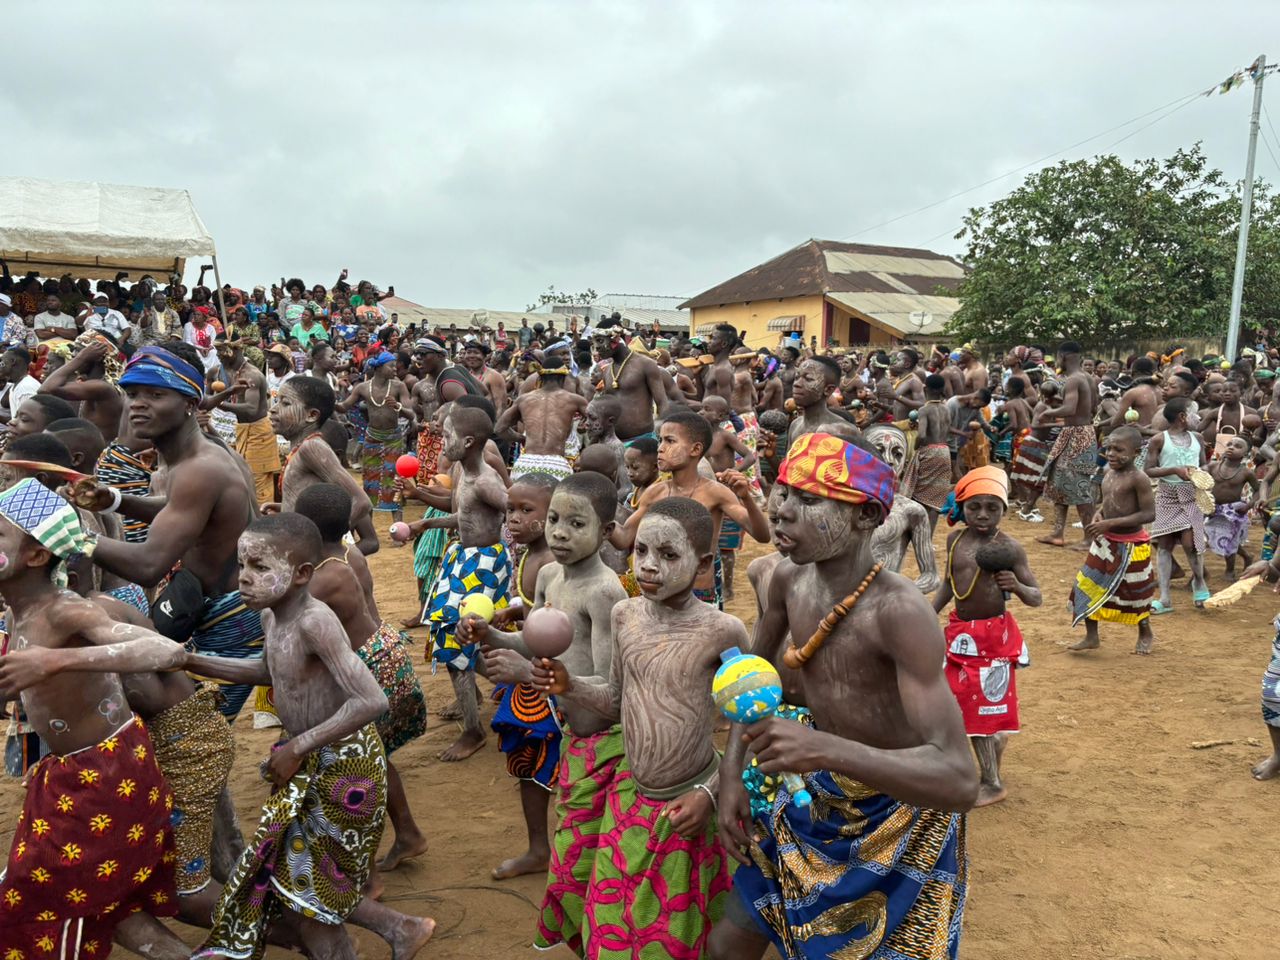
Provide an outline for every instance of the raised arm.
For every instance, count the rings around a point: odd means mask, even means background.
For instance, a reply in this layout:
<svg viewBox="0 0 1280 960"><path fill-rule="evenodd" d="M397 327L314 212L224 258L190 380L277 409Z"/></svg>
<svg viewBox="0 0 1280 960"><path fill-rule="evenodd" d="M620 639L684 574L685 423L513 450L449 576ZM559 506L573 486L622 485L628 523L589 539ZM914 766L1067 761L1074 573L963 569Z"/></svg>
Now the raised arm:
<svg viewBox="0 0 1280 960"><path fill-rule="evenodd" d="M176 670L185 664L186 652L182 646L151 630L113 620L94 602L77 598L54 605L50 615L51 627L61 635L82 637L93 645L88 647L35 647L13 650L0 659L0 696L9 698L55 674L71 671L126 673Z"/></svg>
<svg viewBox="0 0 1280 960"><path fill-rule="evenodd" d="M343 489L351 496L352 504L349 525L354 529L360 520L371 515L372 506L368 496L361 486L347 470L343 469L335 453L328 443L320 442L310 442L299 445L294 454L301 466L320 478L321 482L337 485Z"/></svg>
<svg viewBox="0 0 1280 960"><path fill-rule="evenodd" d="M736 470L722 472L717 479L730 490L725 496L722 505L724 515L735 521L754 539L760 543L768 543L772 537L768 521L752 494L750 482L745 475Z"/></svg>
<svg viewBox="0 0 1280 960"><path fill-rule="evenodd" d="M65 364L47 376L37 392L57 396L67 400L78 401L88 400L97 401L118 396L117 388L103 380L77 380L78 374L94 362L105 358L108 349L106 343L94 342L84 348Z"/></svg>

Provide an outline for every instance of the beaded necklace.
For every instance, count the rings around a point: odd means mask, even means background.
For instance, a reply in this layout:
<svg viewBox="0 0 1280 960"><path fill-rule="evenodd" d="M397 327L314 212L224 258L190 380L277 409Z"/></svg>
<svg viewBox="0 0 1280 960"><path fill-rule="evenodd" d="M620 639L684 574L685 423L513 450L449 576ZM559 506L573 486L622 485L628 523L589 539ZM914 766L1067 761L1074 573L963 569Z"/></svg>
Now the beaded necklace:
<svg viewBox="0 0 1280 960"><path fill-rule="evenodd" d="M877 561L854 592L835 604L832 610L821 620L817 629L802 648L797 648L793 641L783 655L784 664L793 669L799 669L822 647L829 635L857 604L863 594L882 569L882 564Z"/></svg>

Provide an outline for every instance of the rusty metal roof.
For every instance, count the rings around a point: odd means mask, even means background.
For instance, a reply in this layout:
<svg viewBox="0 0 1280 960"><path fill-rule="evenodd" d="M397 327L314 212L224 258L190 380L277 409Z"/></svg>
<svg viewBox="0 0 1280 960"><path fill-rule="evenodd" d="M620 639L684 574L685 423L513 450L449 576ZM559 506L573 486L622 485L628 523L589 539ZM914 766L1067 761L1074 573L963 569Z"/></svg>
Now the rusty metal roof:
<svg viewBox="0 0 1280 960"><path fill-rule="evenodd" d="M964 275L963 266L953 258L923 249L892 247L811 239L696 296L680 305L682 309L820 294L897 294L933 297L955 291Z"/></svg>

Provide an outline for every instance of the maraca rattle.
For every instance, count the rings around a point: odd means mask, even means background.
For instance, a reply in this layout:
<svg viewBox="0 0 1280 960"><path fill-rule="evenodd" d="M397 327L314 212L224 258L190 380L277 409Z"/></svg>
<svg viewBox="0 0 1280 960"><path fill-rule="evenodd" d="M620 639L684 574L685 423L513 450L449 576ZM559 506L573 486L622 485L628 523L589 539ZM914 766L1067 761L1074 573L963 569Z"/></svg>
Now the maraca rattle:
<svg viewBox="0 0 1280 960"><path fill-rule="evenodd" d="M535 658L553 659L562 655L571 646L574 634L572 622L565 612L545 605L531 611L525 618L522 630L522 637L525 645Z"/></svg>
<svg viewBox="0 0 1280 960"><path fill-rule="evenodd" d="M210 385L211 392L216 393L223 392L226 388L226 384L220 380L214 380Z"/></svg>
<svg viewBox="0 0 1280 960"><path fill-rule="evenodd" d="M412 535L411 529L408 524L402 521L397 521L390 525L389 534L393 541L402 543L408 541Z"/></svg>
<svg viewBox="0 0 1280 960"><path fill-rule="evenodd" d="M980 570L993 574L1007 570L1011 570L1016 566L1018 558L1018 551L1015 545L1009 542L1000 540L993 540L978 547L974 554L975 561ZM1003 591L1004 599L1008 601L1011 595L1009 591Z"/></svg>
<svg viewBox="0 0 1280 960"><path fill-rule="evenodd" d="M712 691L715 704L725 717L733 723L750 724L772 716L782 702L782 684L776 669L766 660L760 657L742 653L738 647L732 647L721 654L722 664L713 678ZM781 777L795 804L803 808L811 805L812 799L801 776L794 773L782 773Z"/></svg>
<svg viewBox="0 0 1280 960"><path fill-rule="evenodd" d="M395 463L395 471L398 476L407 479L416 478L420 469L420 460L411 454L404 454L397 459Z"/></svg>
<svg viewBox="0 0 1280 960"><path fill-rule="evenodd" d="M469 616L475 616L487 623L492 621L496 611L493 601L483 594L472 594L465 597L459 605L459 619L463 619Z"/></svg>

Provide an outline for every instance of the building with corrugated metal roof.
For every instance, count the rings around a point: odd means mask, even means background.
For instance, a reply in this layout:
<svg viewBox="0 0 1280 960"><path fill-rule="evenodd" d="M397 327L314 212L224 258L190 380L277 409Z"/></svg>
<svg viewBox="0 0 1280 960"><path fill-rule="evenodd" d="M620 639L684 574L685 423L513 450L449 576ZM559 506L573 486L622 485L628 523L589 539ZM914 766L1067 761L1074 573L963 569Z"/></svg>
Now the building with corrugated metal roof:
<svg viewBox="0 0 1280 960"><path fill-rule="evenodd" d="M926 250L811 239L680 304L690 311L690 331L705 337L716 324L726 323L744 332L748 347L775 347L785 338L797 333L807 343L843 346L936 341L960 302L954 295L964 275L964 267L952 257Z"/></svg>

